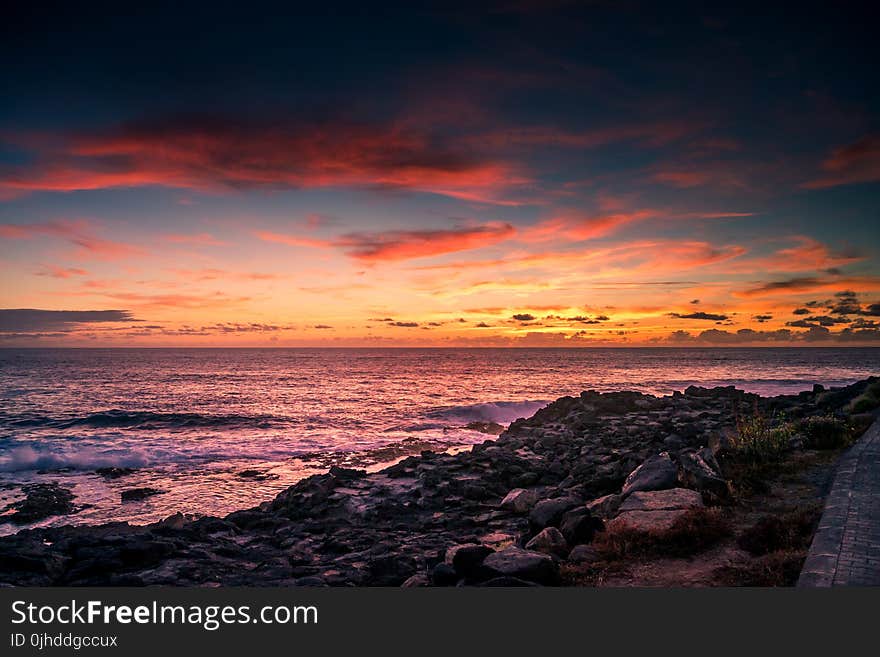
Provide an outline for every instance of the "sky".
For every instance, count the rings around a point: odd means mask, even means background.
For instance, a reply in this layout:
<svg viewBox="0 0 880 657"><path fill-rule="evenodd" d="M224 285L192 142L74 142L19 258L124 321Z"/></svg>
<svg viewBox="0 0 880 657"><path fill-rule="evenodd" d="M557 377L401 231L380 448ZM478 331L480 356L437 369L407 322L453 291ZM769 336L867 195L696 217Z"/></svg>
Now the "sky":
<svg viewBox="0 0 880 657"><path fill-rule="evenodd" d="M805 346L880 345L880 88L876 83L876 11L859 3L805 4L796 11L768 2L710 9L703 3L508 1L481 3L321 4L281 10L259 2L144 6L17 3L0 27L3 101L0 105L0 346Z"/></svg>

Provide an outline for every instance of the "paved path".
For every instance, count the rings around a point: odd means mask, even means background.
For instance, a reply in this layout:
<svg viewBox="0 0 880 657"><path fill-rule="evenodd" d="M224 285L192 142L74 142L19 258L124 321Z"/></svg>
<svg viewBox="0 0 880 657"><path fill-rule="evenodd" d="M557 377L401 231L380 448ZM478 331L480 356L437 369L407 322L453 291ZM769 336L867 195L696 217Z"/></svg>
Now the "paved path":
<svg viewBox="0 0 880 657"><path fill-rule="evenodd" d="M851 586L880 586L880 420L875 420L872 426L842 457L815 536L798 582L798 586L807 587Z"/></svg>

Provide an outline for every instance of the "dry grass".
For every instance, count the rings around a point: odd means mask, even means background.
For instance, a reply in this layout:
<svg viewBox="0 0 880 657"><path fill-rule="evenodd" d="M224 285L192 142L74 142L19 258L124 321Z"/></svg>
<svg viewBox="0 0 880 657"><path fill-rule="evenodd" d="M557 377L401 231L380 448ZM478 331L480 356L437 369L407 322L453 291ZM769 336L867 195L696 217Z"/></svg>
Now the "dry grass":
<svg viewBox="0 0 880 657"><path fill-rule="evenodd" d="M807 549L817 526L821 513L820 505L811 505L810 507L796 511L777 515L765 515L760 518L740 535L737 541L738 546L756 557L779 551L797 551Z"/></svg>
<svg viewBox="0 0 880 657"><path fill-rule="evenodd" d="M807 550L780 550L762 556L741 564L721 567L714 572L719 586L767 587L795 586L807 554Z"/></svg>
<svg viewBox="0 0 880 657"><path fill-rule="evenodd" d="M643 532L634 530L623 525L598 534L593 545L604 559L611 560L630 558L661 557L688 557L706 550L732 534L732 529L722 510L701 508L688 511L666 531Z"/></svg>

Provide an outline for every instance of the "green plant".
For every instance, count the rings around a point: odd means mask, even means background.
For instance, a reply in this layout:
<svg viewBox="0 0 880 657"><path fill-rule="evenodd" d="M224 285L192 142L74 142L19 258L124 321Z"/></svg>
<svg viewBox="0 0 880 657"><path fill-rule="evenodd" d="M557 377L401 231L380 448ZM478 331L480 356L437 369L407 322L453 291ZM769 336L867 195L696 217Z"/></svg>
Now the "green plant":
<svg viewBox="0 0 880 657"><path fill-rule="evenodd" d="M808 417L801 421L800 428L806 439L809 447L817 449L834 449L847 446L852 442L853 434L852 428L846 421L832 415Z"/></svg>
<svg viewBox="0 0 880 657"><path fill-rule="evenodd" d="M790 448L790 442L795 433L793 425L782 418L775 420L766 418L756 406L750 415L737 415L736 420L736 433L732 438L732 448L733 455L736 460L757 464L779 462Z"/></svg>

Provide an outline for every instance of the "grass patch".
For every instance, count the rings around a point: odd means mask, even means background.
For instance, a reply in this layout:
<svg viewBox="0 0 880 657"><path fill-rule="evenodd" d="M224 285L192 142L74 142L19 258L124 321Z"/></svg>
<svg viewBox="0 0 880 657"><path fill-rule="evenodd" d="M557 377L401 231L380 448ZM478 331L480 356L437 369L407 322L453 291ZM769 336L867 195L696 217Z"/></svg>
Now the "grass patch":
<svg viewBox="0 0 880 657"><path fill-rule="evenodd" d="M815 449L835 449L847 446L852 443L854 435L853 429L847 421L831 415L808 417L801 421L800 429L806 439L808 446Z"/></svg>
<svg viewBox="0 0 880 657"><path fill-rule="evenodd" d="M754 556L759 556L779 551L799 551L808 548L813 536L821 514L821 510L818 505L813 505L808 508L779 515L765 515L758 519L756 523L742 533L737 540L738 546Z"/></svg>
<svg viewBox="0 0 880 657"><path fill-rule="evenodd" d="M724 566L716 569L714 574L719 586L765 587L788 587L796 584L806 557L806 550L792 551L781 550L767 554L743 564Z"/></svg>
<svg viewBox="0 0 880 657"><path fill-rule="evenodd" d="M645 532L637 531L623 525L599 533L592 543L604 560L609 561L629 558L662 557L688 557L702 552L714 546L724 539L732 535L731 525L720 509L694 509L687 512L674 523L668 530L660 532Z"/></svg>
<svg viewBox="0 0 880 657"><path fill-rule="evenodd" d="M754 464L776 463L782 460L784 456L790 449L790 443L795 434L793 425L783 419L768 418L760 412L756 406L750 415L736 415L736 432L731 441L731 457L740 462Z"/></svg>

